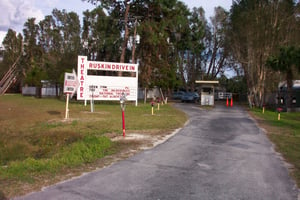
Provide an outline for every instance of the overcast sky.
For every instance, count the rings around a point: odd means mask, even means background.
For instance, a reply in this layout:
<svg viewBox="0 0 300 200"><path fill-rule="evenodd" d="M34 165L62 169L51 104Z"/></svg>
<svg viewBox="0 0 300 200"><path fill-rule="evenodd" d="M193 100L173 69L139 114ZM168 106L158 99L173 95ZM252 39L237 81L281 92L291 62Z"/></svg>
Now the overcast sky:
<svg viewBox="0 0 300 200"><path fill-rule="evenodd" d="M2 43L8 29L10 28L18 32L22 32L23 26L27 19L32 17L36 18L36 22L43 20L45 15L50 15L54 7L60 10L65 9L69 12L74 11L80 15L80 20L82 20L82 12L88 9L90 10L94 8L94 6L86 2L82 2L82 0L0 0L0 43ZM190 9L194 7L203 7L205 11L207 20L214 12L214 7L221 6L227 10L229 10L231 6L232 0L182 0Z"/></svg>

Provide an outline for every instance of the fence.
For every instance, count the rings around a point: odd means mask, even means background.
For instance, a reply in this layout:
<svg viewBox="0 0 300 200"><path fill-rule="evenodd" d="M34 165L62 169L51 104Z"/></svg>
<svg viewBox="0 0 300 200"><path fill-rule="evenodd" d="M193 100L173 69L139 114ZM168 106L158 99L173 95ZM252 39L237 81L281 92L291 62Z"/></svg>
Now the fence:
<svg viewBox="0 0 300 200"><path fill-rule="evenodd" d="M219 100L228 99L226 98L231 99L232 97L232 93L224 92L218 92L218 94L217 99Z"/></svg>
<svg viewBox="0 0 300 200"><path fill-rule="evenodd" d="M56 90L57 88L57 93L60 94L60 88L50 87L45 87L41 88L35 87L22 87L22 95L25 96L33 96L50 97L55 97L56 95Z"/></svg>

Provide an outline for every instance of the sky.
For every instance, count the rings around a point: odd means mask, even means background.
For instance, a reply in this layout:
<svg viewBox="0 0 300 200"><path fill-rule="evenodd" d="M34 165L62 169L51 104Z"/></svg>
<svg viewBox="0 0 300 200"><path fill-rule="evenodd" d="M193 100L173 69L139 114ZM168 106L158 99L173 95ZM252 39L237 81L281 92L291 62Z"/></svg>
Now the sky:
<svg viewBox="0 0 300 200"><path fill-rule="evenodd" d="M50 15L53 9L56 8L60 10L64 9L68 12L73 11L77 13L80 17L80 20L82 20L82 12L88 9L91 10L96 7L90 3L84 2L81 0L0 0L0 44L1 44L9 28L22 33L23 26L27 19L32 17L36 18L36 22L43 20L46 15ZM180 0L183 2L191 9L194 7L203 7L205 11L207 19L214 14L214 7L221 6L225 9L229 10L232 4L232 0Z"/></svg>

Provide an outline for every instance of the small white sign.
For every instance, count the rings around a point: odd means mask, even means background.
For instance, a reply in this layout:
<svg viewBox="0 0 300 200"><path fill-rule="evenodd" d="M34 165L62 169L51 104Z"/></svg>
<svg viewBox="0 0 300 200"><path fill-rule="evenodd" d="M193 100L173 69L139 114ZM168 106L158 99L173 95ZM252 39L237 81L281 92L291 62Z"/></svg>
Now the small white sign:
<svg viewBox="0 0 300 200"><path fill-rule="evenodd" d="M74 94L76 91L79 85L79 82L75 71L73 69L73 73L65 73L64 82L64 92L65 94L69 94L74 95Z"/></svg>

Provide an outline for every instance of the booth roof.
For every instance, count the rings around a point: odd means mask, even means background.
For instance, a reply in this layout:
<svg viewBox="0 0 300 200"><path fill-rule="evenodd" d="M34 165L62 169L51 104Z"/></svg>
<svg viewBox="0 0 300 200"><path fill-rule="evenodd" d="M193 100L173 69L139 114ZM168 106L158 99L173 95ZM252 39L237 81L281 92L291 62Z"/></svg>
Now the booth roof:
<svg viewBox="0 0 300 200"><path fill-rule="evenodd" d="M219 81L208 81L200 80L196 80L195 83L204 84L219 84Z"/></svg>

